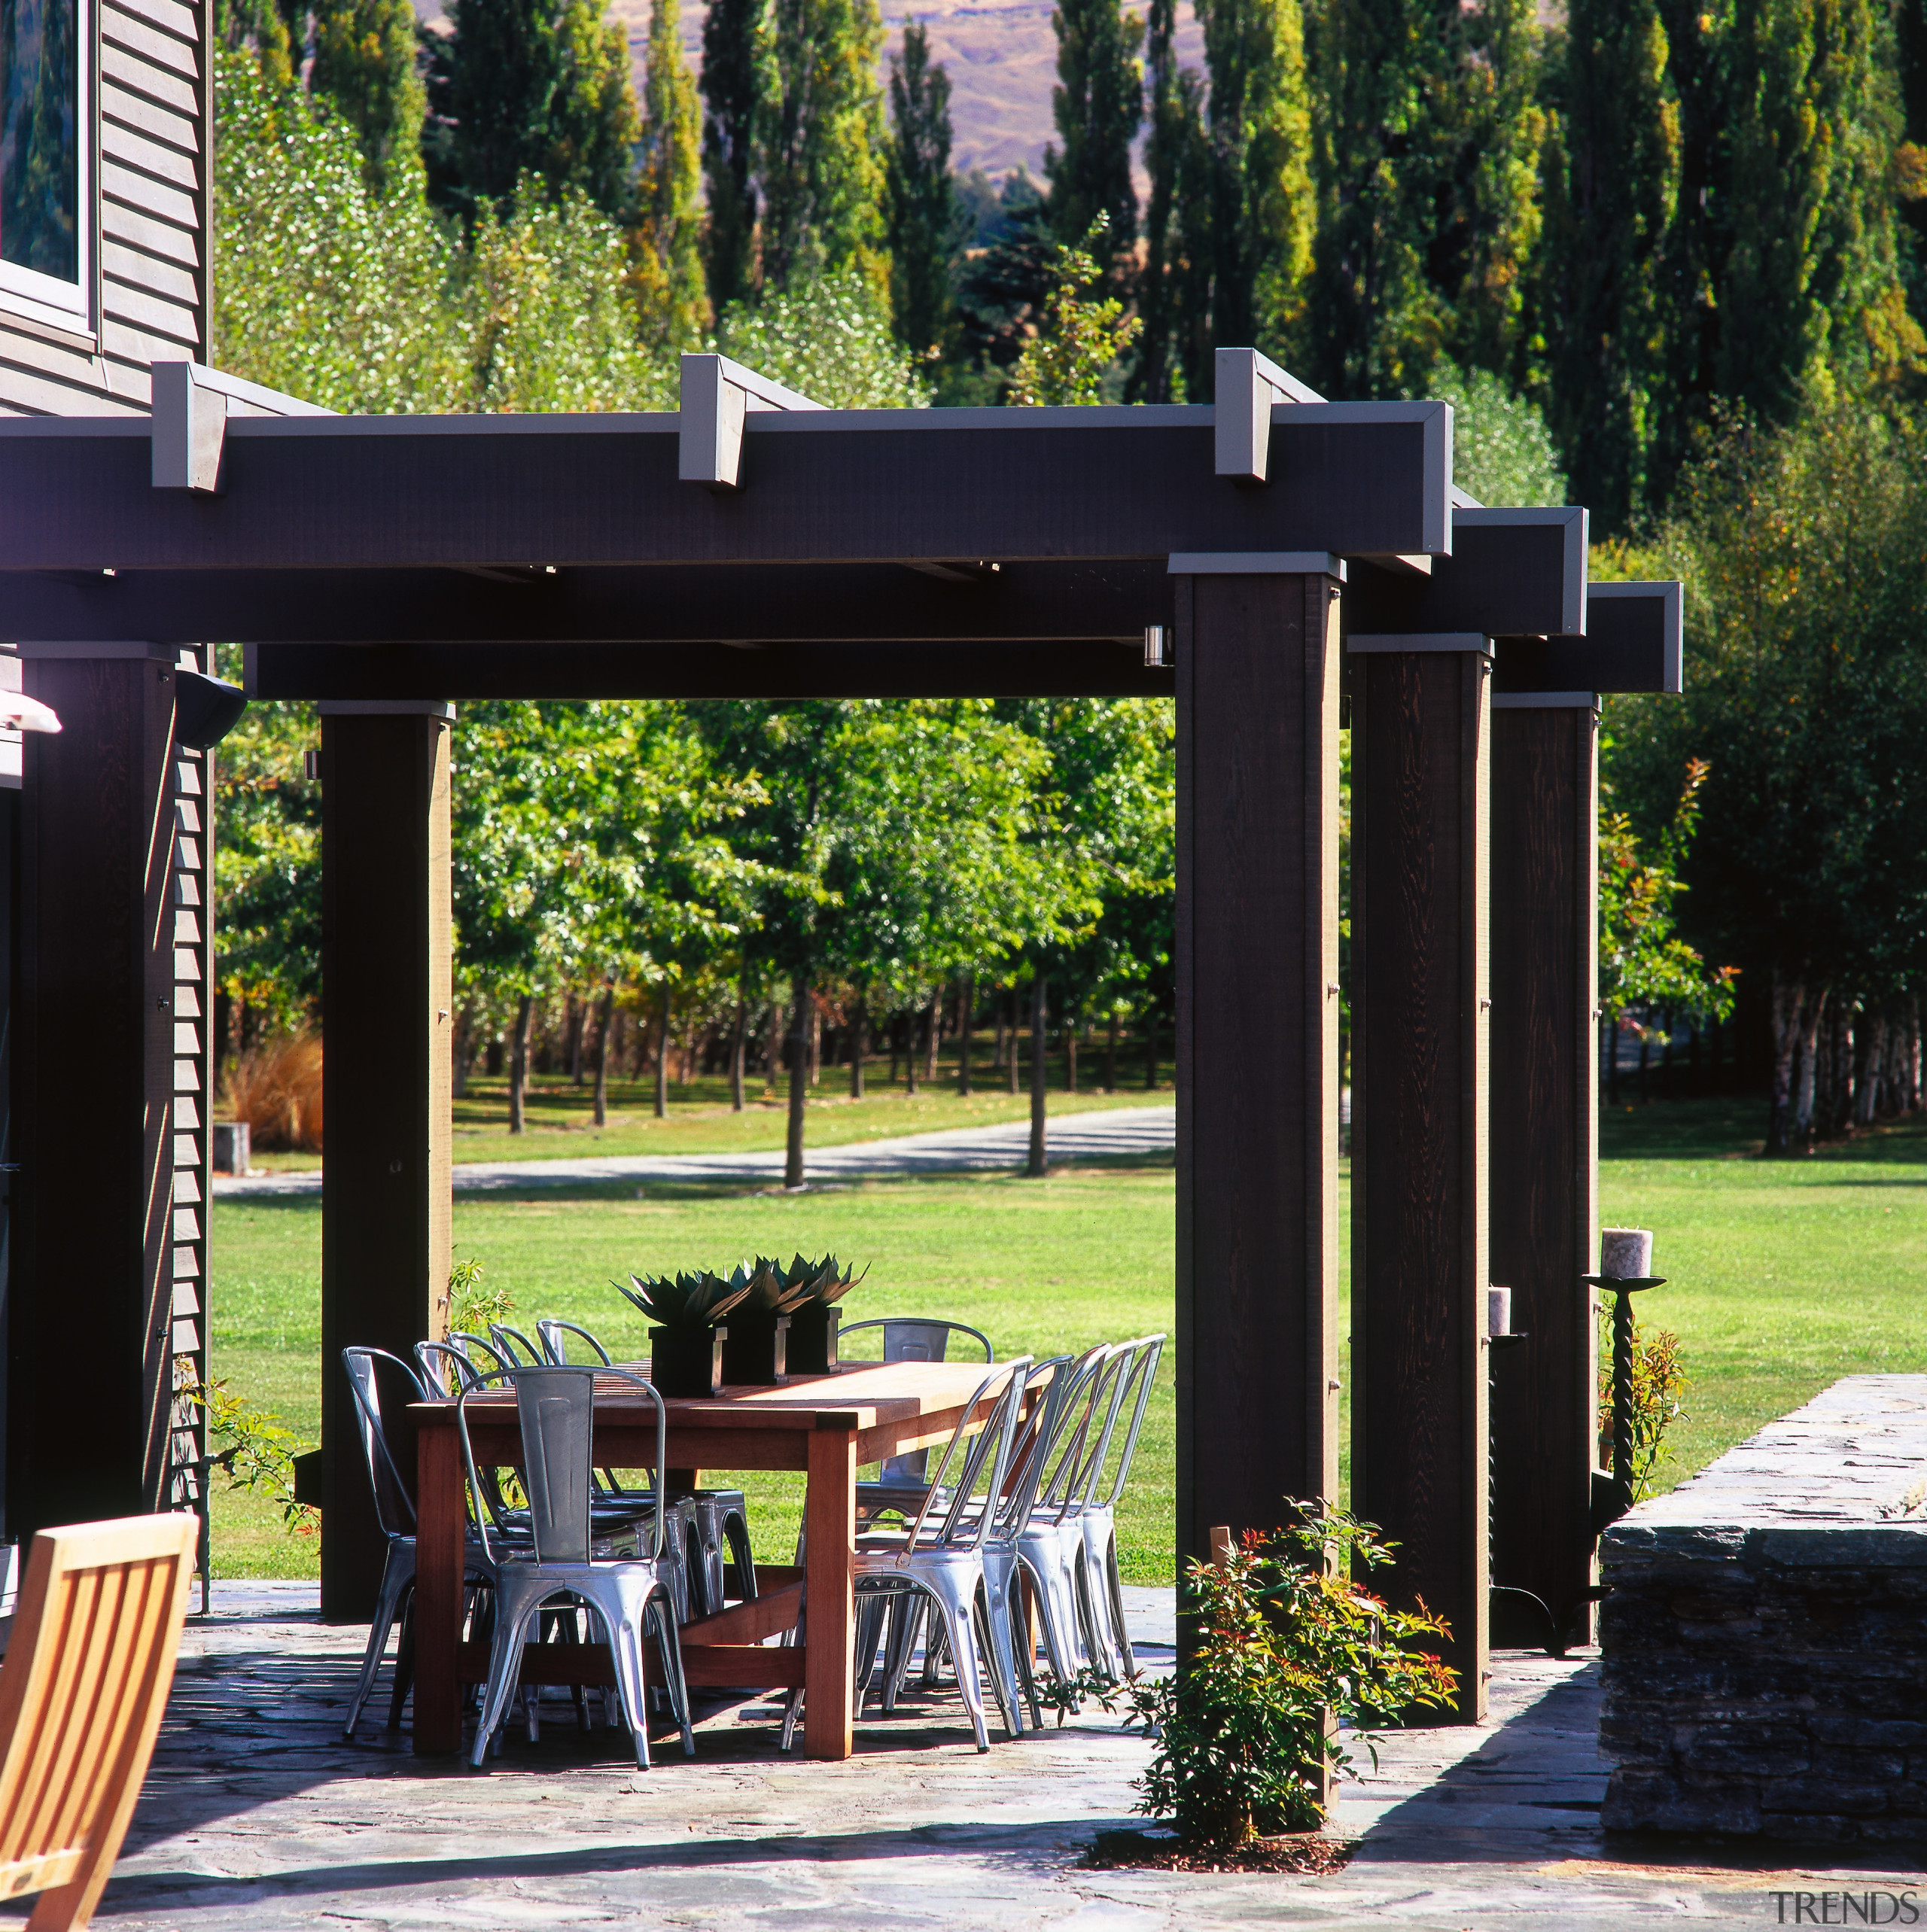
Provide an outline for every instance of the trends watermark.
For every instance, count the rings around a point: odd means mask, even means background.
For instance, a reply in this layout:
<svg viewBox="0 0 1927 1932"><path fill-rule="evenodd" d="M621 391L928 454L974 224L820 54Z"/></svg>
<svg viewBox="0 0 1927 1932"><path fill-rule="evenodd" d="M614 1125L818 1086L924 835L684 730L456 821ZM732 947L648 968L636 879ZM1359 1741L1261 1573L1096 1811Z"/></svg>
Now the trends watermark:
<svg viewBox="0 0 1927 1932"><path fill-rule="evenodd" d="M1779 1924L1910 1926L1920 1923L1922 1914L1916 1891L1775 1891L1770 1894L1776 1903Z"/></svg>

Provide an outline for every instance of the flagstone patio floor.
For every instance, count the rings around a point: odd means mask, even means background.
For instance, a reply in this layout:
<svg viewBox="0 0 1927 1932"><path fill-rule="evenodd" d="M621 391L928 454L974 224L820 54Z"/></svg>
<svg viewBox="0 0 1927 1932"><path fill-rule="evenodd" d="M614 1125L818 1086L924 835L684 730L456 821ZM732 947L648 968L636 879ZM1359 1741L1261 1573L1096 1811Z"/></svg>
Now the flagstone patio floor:
<svg viewBox="0 0 1927 1932"><path fill-rule="evenodd" d="M321 1624L312 1585L218 1584L212 1617L190 1619L166 1724L120 1864L95 1921L117 1932L461 1932L620 1925L916 1932L916 1928L1073 1927L1082 1932L1306 1924L1438 1929L1596 1926L1661 1921L1734 1928L1797 1922L1793 1892L1842 1892L1927 1891L1907 1864L1789 1864L1786 1848L1758 1854L1742 1842L1606 1839L1597 1823L1606 1774L1594 1752L1597 1661L1505 1652L1495 1659L1489 1724L1399 1734L1340 1795L1332 1831L1359 1843L1350 1865L1329 1878L1088 1870L1079 1862L1095 1829L1128 1823L1146 1745L1096 1711L979 1757L954 1697L920 1700L891 1721L867 1711L852 1760L833 1766L778 1754L773 1711L765 1701L708 1706L691 1763L665 1733L650 1772L636 1770L621 1732L581 1733L559 1693L533 1747L516 1727L488 1772L412 1757L406 1733L385 1733L385 1679L352 1746L339 1729L364 1633ZM1130 1610L1144 1662L1169 1667L1172 1593L1135 1590Z"/></svg>

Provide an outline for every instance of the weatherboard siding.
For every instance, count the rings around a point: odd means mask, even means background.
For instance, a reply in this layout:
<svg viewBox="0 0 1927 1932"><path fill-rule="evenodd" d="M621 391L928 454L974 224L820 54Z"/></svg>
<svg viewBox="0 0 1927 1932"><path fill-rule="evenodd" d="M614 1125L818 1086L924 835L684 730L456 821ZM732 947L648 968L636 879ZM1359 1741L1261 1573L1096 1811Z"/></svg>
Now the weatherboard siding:
<svg viewBox="0 0 1927 1932"><path fill-rule="evenodd" d="M97 121L97 287L91 323L60 324L49 311L0 294L0 414L75 415L145 413L151 398L150 367L156 358L207 360L207 80L202 23L206 7L157 0L100 0L96 101Z"/></svg>

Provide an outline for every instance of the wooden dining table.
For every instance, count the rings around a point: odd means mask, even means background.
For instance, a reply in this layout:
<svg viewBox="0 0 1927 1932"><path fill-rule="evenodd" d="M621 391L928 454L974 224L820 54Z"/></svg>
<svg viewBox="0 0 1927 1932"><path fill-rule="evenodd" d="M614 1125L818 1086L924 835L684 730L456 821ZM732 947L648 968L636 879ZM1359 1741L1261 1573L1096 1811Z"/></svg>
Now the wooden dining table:
<svg viewBox="0 0 1927 1932"><path fill-rule="evenodd" d="M668 1489L699 1487L703 1470L805 1472L806 1562L802 1571L758 1565L760 1596L682 1628L682 1656L691 1685L805 1690L804 1747L808 1757L840 1760L852 1753L856 1483L859 1468L915 1449L947 1444L989 1371L984 1363L855 1364L772 1387L726 1387L716 1398L665 1400ZM464 1554L468 1522L464 1471L454 1401L413 1404L418 1457L414 1748L418 1754L454 1754L461 1748L463 1685L486 1676L487 1646L463 1642ZM651 1468L657 1451L654 1406L631 1384L611 1377L595 1392L592 1456L596 1468ZM466 1413L477 1465L521 1466L523 1450L512 1395L471 1398ZM525 1648L524 1684L607 1684L613 1680L605 1648L546 1643ZM763 1639L796 1627L806 1596L808 1611L804 1641L771 1647ZM994 1395L978 1405L977 1424L989 1420Z"/></svg>

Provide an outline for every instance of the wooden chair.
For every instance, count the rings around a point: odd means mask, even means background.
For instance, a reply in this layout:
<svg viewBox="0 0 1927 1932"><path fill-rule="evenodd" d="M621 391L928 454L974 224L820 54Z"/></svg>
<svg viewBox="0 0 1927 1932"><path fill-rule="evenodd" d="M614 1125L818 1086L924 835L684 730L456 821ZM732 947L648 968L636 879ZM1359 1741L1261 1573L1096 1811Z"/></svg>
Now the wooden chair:
<svg viewBox="0 0 1927 1932"><path fill-rule="evenodd" d="M86 1926L111 1873L146 1772L171 1684L196 1553L199 1524L194 1515L175 1514L110 1520L43 1531L34 1538L0 1678L0 1899L40 1891L29 1932L57 1932Z"/></svg>

